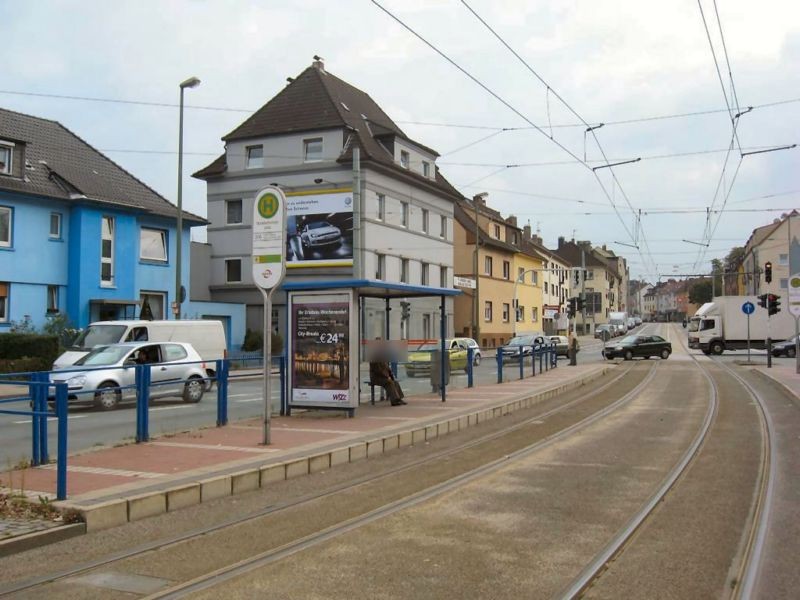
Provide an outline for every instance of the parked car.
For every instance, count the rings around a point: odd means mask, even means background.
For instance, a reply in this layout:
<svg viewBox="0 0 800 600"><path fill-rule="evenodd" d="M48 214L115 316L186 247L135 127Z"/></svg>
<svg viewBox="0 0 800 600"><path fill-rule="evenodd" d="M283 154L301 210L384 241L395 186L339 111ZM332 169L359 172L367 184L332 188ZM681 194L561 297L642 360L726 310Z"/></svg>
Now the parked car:
<svg viewBox="0 0 800 600"><path fill-rule="evenodd" d="M601 324L596 326L594 334L594 338L599 339L606 341L616 336L617 333L615 328L609 324Z"/></svg>
<svg viewBox="0 0 800 600"><path fill-rule="evenodd" d="M642 318L638 316L636 316L635 318L634 316L635 325L638 326L642 324Z"/></svg>
<svg viewBox="0 0 800 600"><path fill-rule="evenodd" d="M409 352L407 361L405 365L406 376L413 377L417 375L429 375L431 370L431 364L434 352L440 349L440 341L422 343L414 350ZM445 340L445 347L449 353L450 372L457 370L467 370L467 347L462 338Z"/></svg>
<svg viewBox="0 0 800 600"><path fill-rule="evenodd" d="M452 341L460 345L463 345L467 348L472 348L473 360L473 366L477 366L481 363L482 356L480 348L478 344L474 339L470 338L454 338Z"/></svg>
<svg viewBox="0 0 800 600"><path fill-rule="evenodd" d="M50 384L67 382L70 403L81 404L86 403L93 404L105 410L114 409L123 401L136 399L135 381L135 366L141 364L151 365L151 382L150 397L154 399L172 396L182 397L185 402L197 403L202 399L205 389L206 366L199 354L189 343L161 343L139 342L98 346L65 370L57 370L50 373ZM55 387L51 386L49 390L50 401L54 401Z"/></svg>
<svg viewBox="0 0 800 600"><path fill-rule="evenodd" d="M605 346L603 350L603 356L610 360L617 357L621 357L626 360L630 360L635 357L641 357L648 358L652 356L657 356L663 359L668 359L672 351L671 343L659 336L653 335L629 335L618 342L614 342Z"/></svg>
<svg viewBox="0 0 800 600"><path fill-rule="evenodd" d="M627 321L627 326L628 330L635 328L637 324L636 323L634 318L633 317L629 317Z"/></svg>
<svg viewBox="0 0 800 600"><path fill-rule="evenodd" d="M503 362L519 360L520 352L525 356L531 356L534 345L540 345L545 343L545 337L543 333L528 334L516 336L510 340L506 345L501 346L498 350L501 354Z"/></svg>
<svg viewBox="0 0 800 600"><path fill-rule="evenodd" d="M792 358L796 356L796 336L793 336L785 341L774 343L772 346L772 355L776 357L786 356Z"/></svg>
<svg viewBox="0 0 800 600"><path fill-rule="evenodd" d="M550 336L550 341L556 343L556 356L568 356L568 346L569 342L567 336Z"/></svg>
<svg viewBox="0 0 800 600"><path fill-rule="evenodd" d="M342 239L341 229L325 221L314 221L304 225L300 236L303 251L310 249L337 245L341 245Z"/></svg>

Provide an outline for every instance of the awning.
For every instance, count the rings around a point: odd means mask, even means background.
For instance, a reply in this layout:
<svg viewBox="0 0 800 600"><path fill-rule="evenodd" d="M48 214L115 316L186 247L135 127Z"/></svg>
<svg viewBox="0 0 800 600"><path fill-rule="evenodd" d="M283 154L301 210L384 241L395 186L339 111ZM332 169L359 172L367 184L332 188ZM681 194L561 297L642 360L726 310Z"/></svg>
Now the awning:
<svg viewBox="0 0 800 600"><path fill-rule="evenodd" d="M282 289L286 291L311 291L337 289L354 289L361 297L390 298L452 296L460 295L462 291L457 289L415 285L366 279L340 279L335 280L292 282L283 283Z"/></svg>
<svg viewBox="0 0 800 600"><path fill-rule="evenodd" d="M110 299L90 299L89 301L90 305L121 306L138 306L141 302L138 300Z"/></svg>

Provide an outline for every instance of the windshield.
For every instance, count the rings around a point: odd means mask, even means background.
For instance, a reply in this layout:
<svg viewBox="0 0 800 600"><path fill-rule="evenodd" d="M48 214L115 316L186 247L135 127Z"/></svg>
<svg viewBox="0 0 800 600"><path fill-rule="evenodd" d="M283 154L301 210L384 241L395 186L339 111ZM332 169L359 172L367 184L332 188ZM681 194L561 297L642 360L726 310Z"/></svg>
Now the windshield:
<svg viewBox="0 0 800 600"><path fill-rule="evenodd" d="M715 327L715 320L713 319L706 319L701 321L700 330L703 331L707 330L712 329Z"/></svg>
<svg viewBox="0 0 800 600"><path fill-rule="evenodd" d="M124 333L127 329L127 325L91 325L79 335L71 347L71 349L78 350L90 350L96 346L113 344L120 342Z"/></svg>
<svg viewBox="0 0 800 600"><path fill-rule="evenodd" d="M104 346L93 349L90 353L78 360L75 364L85 366L104 366L117 364L130 351L130 347L108 346Z"/></svg>
<svg viewBox="0 0 800 600"><path fill-rule="evenodd" d="M516 346L525 345L532 345L533 343L534 336L518 336L511 339L508 343L509 346L516 345Z"/></svg>
<svg viewBox="0 0 800 600"><path fill-rule="evenodd" d="M700 320L696 318L694 318L689 321L688 327L688 331L691 332L695 332L699 330L699 326Z"/></svg>
<svg viewBox="0 0 800 600"><path fill-rule="evenodd" d="M635 345L638 339L638 336L625 336L619 343L619 344L626 345Z"/></svg>

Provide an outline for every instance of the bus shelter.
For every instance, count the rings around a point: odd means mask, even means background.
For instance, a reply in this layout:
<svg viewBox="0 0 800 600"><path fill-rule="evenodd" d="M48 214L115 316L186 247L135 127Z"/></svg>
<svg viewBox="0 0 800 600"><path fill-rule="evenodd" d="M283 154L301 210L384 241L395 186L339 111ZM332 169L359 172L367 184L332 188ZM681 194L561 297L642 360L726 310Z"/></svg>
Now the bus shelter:
<svg viewBox="0 0 800 600"><path fill-rule="evenodd" d="M308 408L334 410L346 410L351 417L359 403L360 393L359 376L361 343L364 328L361 318L362 298L384 299L387 317L393 301L424 297L439 297L439 347L442 359L445 355L446 321L445 298L461 294L461 290L364 279L339 279L326 281L285 282L282 287L287 294L287 307L288 315L286 396L289 414L292 408ZM440 391L443 402L446 398L445 360L439 360ZM387 318L384 334L387 341L391 339L391 319Z"/></svg>

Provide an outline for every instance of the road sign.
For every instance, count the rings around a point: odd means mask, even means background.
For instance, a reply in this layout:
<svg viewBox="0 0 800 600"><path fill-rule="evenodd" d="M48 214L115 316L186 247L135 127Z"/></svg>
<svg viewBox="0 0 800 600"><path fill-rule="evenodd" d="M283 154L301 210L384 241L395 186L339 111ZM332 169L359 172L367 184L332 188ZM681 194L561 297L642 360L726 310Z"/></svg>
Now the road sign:
<svg viewBox="0 0 800 600"><path fill-rule="evenodd" d="M788 307L790 312L796 317L800 317L800 273L795 273L789 278L788 285Z"/></svg>
<svg viewBox="0 0 800 600"><path fill-rule="evenodd" d="M278 286L283 279L285 271L286 241L286 200L284 194L279 188L271 186L261 190L256 194L253 211L252 240L252 274L254 283L262 289L269 290Z"/></svg>
<svg viewBox="0 0 800 600"><path fill-rule="evenodd" d="M475 279L456 276L454 276L454 287L458 287L472 289L476 289L476 283Z"/></svg>
<svg viewBox="0 0 800 600"><path fill-rule="evenodd" d="M755 310L755 306L750 301L743 303L742 307L742 311L747 315L748 315L752 314Z"/></svg>

